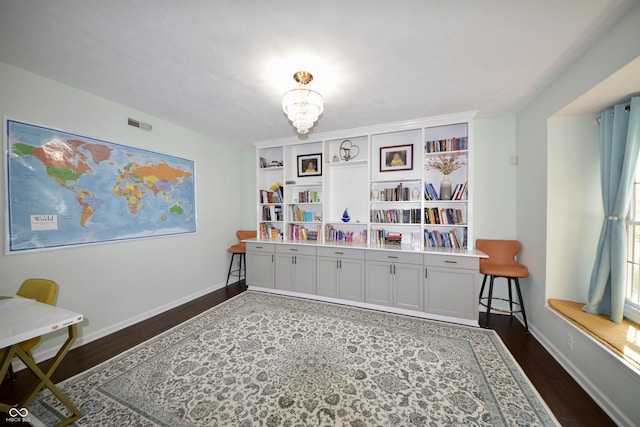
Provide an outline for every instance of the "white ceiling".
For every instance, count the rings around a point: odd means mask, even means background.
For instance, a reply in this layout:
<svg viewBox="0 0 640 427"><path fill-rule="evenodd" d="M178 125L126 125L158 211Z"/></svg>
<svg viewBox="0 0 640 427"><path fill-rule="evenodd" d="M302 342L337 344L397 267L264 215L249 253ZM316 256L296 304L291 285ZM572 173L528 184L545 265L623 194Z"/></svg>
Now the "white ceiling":
<svg viewBox="0 0 640 427"><path fill-rule="evenodd" d="M325 112L312 132L322 132L472 110L485 117L517 113L639 0L329 0L313 2L242 0L0 0L0 61L39 74L205 134L217 140L239 144L296 135L281 109L281 94L295 85L291 75L302 68L315 75L311 86L325 97Z"/></svg>

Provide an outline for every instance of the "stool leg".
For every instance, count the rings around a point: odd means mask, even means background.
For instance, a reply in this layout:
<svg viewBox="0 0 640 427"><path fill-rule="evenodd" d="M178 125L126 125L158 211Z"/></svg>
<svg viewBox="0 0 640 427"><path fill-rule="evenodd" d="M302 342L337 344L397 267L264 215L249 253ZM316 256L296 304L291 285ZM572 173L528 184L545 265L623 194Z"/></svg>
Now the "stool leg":
<svg viewBox="0 0 640 427"><path fill-rule="evenodd" d="M528 325L526 316L525 309L522 296L518 278L514 278L517 292L520 304L524 322L527 333L529 333Z"/></svg>
<svg viewBox="0 0 640 427"><path fill-rule="evenodd" d="M484 276L480 292L479 297L479 301L481 300L484 290L487 278L487 275L484 275Z"/></svg>
<svg viewBox="0 0 640 427"><path fill-rule="evenodd" d="M229 279L232 269L235 255L237 254L233 253L232 252L232 256L230 264L227 278L225 287L228 287L228 283Z"/></svg>
<svg viewBox="0 0 640 427"><path fill-rule="evenodd" d="M508 283L509 302L510 310L510 314L512 317L513 313L513 306L512 287L512 280L509 276L507 279Z"/></svg>
<svg viewBox="0 0 640 427"><path fill-rule="evenodd" d="M494 276L492 274L490 278L489 291L487 303L486 318L487 323L488 323L490 314L492 297L494 280Z"/></svg>
<svg viewBox="0 0 640 427"><path fill-rule="evenodd" d="M246 279L246 262L245 255L243 252L240 256L239 278L242 279ZM243 265L244 263L244 267L243 269Z"/></svg>

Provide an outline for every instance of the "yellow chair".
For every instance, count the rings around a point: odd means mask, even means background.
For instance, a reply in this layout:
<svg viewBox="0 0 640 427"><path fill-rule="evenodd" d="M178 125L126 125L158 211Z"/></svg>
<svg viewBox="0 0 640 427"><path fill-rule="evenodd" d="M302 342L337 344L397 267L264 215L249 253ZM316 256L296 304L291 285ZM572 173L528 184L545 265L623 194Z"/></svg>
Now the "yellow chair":
<svg viewBox="0 0 640 427"><path fill-rule="evenodd" d="M519 278L525 278L530 275L526 266L516 261L515 258L519 252L521 247L520 242L516 240L498 240L476 239L476 248L489 256L488 258L480 258L479 272L484 275L479 298L480 305L487 307L486 316L488 323L490 311L493 310L511 314L521 312L527 332L528 328L525 309L519 282ZM495 277L502 277L507 279L509 296L508 300L501 298L493 298L493 286ZM492 301L496 299L509 302L509 310L492 308ZM483 297L487 277L490 277L490 282L488 296ZM515 288L518 296L518 302L513 300L512 291L512 280L515 284ZM518 306L518 309L514 309L514 305Z"/></svg>
<svg viewBox="0 0 640 427"><path fill-rule="evenodd" d="M246 243L241 241L243 240L257 237L257 232L254 230L238 230L236 233L237 238L239 239L240 243L233 245L227 249L232 255L229 268L226 284L228 286L229 279L232 274L240 278L246 275L246 261L245 257L246 251ZM234 259L236 255L239 255L239 268L236 270L232 270L234 263ZM243 261L245 265L243 269L243 267Z"/></svg>
<svg viewBox="0 0 640 427"><path fill-rule="evenodd" d="M25 280L20 287L16 294L17 295L25 298L34 299L40 302L55 306L55 299L57 294L58 286L56 282L48 279L31 278ZM20 343L21 347L30 358L34 359L31 353L31 349L40 342L41 337L35 337ZM9 378L13 381L15 381L16 377L10 365L9 370ZM6 349L0 349L0 359L3 356Z"/></svg>

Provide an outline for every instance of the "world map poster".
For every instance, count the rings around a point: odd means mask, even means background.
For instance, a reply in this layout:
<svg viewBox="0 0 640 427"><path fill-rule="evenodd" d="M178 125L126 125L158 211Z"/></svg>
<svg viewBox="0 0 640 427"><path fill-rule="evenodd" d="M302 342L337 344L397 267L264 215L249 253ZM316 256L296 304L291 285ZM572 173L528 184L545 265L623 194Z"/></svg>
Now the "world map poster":
<svg viewBox="0 0 640 427"><path fill-rule="evenodd" d="M196 227L194 161L12 120L5 119L5 144L7 163L7 228L8 252L14 252L188 233L195 233Z"/></svg>

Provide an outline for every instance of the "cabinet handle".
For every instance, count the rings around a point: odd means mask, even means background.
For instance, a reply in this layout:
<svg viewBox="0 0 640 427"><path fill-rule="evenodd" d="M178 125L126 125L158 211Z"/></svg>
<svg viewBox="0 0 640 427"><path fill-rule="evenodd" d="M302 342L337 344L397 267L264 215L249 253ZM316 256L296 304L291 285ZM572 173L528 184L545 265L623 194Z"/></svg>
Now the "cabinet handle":
<svg viewBox="0 0 640 427"><path fill-rule="evenodd" d="M457 264L457 261L455 261L446 260L443 262L447 263L452 264Z"/></svg>
<svg viewBox="0 0 640 427"><path fill-rule="evenodd" d="M340 268L339 263L341 261L337 260L336 261L336 268L339 269Z"/></svg>
<svg viewBox="0 0 640 427"><path fill-rule="evenodd" d="M342 266L342 261L340 260L338 260L339 264L339 267L341 270Z"/></svg>
<svg viewBox="0 0 640 427"><path fill-rule="evenodd" d="M333 254L342 255L345 253L343 252L336 251L337 252L333 252L335 253Z"/></svg>
<svg viewBox="0 0 640 427"><path fill-rule="evenodd" d="M272 253L271 257L272 259L272 264L274 261L274 256Z"/></svg>
<svg viewBox="0 0 640 427"><path fill-rule="evenodd" d="M293 251L297 251L299 250L295 248L291 248L288 250Z"/></svg>
<svg viewBox="0 0 640 427"><path fill-rule="evenodd" d="M392 269L393 265L390 264L389 267L390 272L388 273L391 275L393 274L393 270Z"/></svg>
<svg viewBox="0 0 640 427"><path fill-rule="evenodd" d="M429 269L425 268L425 279L429 278L428 277L428 270Z"/></svg>
<svg viewBox="0 0 640 427"><path fill-rule="evenodd" d="M397 266L393 265L393 273L395 276L396 272L396 267Z"/></svg>
<svg viewBox="0 0 640 427"><path fill-rule="evenodd" d="M264 247L260 246L255 246L256 249L261 249Z"/></svg>
<svg viewBox="0 0 640 427"><path fill-rule="evenodd" d="M397 256L387 256L388 258L392 259L396 259L399 257Z"/></svg>

